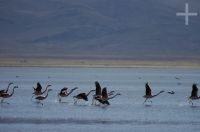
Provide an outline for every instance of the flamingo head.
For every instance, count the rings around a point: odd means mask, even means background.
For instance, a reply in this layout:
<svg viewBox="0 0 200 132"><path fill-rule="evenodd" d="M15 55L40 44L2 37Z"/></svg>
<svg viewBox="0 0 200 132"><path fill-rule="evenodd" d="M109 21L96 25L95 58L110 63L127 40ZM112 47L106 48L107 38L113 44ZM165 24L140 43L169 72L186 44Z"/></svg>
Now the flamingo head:
<svg viewBox="0 0 200 132"><path fill-rule="evenodd" d="M18 86L14 86L14 90L16 88L18 88Z"/></svg>
<svg viewBox="0 0 200 132"><path fill-rule="evenodd" d="M116 95L121 95L121 93L117 93Z"/></svg>
<svg viewBox="0 0 200 132"><path fill-rule="evenodd" d="M9 86L13 84L13 82L11 82L10 81Z"/></svg>
<svg viewBox="0 0 200 132"><path fill-rule="evenodd" d="M79 87L75 87L75 88L72 89L74 90L79 89L77 88Z"/></svg>
<svg viewBox="0 0 200 132"><path fill-rule="evenodd" d="M52 91L52 89L48 89L48 92Z"/></svg>
<svg viewBox="0 0 200 132"><path fill-rule="evenodd" d="M159 92L161 93L166 92L163 90L161 91Z"/></svg>

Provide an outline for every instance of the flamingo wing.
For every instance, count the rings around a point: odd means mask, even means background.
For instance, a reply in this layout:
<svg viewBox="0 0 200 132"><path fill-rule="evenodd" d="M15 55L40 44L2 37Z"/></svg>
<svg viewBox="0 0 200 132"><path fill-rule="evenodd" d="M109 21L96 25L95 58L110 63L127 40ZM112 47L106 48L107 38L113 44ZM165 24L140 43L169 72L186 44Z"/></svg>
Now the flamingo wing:
<svg viewBox="0 0 200 132"><path fill-rule="evenodd" d="M198 97L198 89L196 85L197 84L193 84L192 88L191 97Z"/></svg>
<svg viewBox="0 0 200 132"><path fill-rule="evenodd" d="M148 84L147 82L145 86L146 90L146 95L151 96L152 94L151 93L151 89L149 85Z"/></svg>
<svg viewBox="0 0 200 132"><path fill-rule="evenodd" d="M98 81L95 82L96 90L96 95L101 95L101 87Z"/></svg>
<svg viewBox="0 0 200 132"><path fill-rule="evenodd" d="M76 98L78 99L82 99L86 101L88 101L88 97L87 97L86 93L81 93L77 95Z"/></svg>
<svg viewBox="0 0 200 132"><path fill-rule="evenodd" d="M40 83L38 81L37 86L35 90L39 92L42 90L42 87Z"/></svg>
<svg viewBox="0 0 200 132"><path fill-rule="evenodd" d="M60 93L65 93L68 89L69 88L65 87L61 89Z"/></svg>
<svg viewBox="0 0 200 132"><path fill-rule="evenodd" d="M107 99L108 98L107 89L106 87L102 89L102 97L103 99Z"/></svg>

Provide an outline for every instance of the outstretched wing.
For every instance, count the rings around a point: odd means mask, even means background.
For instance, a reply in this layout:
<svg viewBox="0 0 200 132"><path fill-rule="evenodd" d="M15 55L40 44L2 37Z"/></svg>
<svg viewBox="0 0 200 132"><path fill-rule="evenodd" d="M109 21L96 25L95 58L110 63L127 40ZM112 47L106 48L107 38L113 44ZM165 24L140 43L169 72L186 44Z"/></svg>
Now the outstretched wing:
<svg viewBox="0 0 200 132"><path fill-rule="evenodd" d="M110 105L109 101L107 100L97 99L100 103Z"/></svg>
<svg viewBox="0 0 200 132"><path fill-rule="evenodd" d="M35 90L37 91L41 91L42 89L42 87L40 83L38 81L37 86Z"/></svg>
<svg viewBox="0 0 200 132"><path fill-rule="evenodd" d="M102 98L106 100L108 99L107 88L105 86L102 90Z"/></svg>
<svg viewBox="0 0 200 132"><path fill-rule="evenodd" d="M96 95L101 95L101 87L98 81L95 81L96 91Z"/></svg>
<svg viewBox="0 0 200 132"><path fill-rule="evenodd" d="M82 99L86 101L88 101L88 99L86 93L81 93L75 96L74 97L78 99Z"/></svg>
<svg viewBox="0 0 200 132"><path fill-rule="evenodd" d="M61 89L60 93L64 93L66 90L67 92L67 89L69 88L65 87Z"/></svg>
<svg viewBox="0 0 200 132"><path fill-rule="evenodd" d="M191 97L198 97L198 89L196 85L197 84L193 84L192 88Z"/></svg>
<svg viewBox="0 0 200 132"><path fill-rule="evenodd" d="M151 89L149 85L148 84L147 82L145 85L146 91L146 95L151 96Z"/></svg>

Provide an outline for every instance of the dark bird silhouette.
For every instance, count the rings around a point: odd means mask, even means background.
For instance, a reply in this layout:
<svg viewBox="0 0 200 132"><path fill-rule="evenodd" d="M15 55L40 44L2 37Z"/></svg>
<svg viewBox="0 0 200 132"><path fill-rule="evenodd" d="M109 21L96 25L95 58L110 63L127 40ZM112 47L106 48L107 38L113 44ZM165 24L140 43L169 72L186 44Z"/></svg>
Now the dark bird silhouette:
<svg viewBox="0 0 200 132"><path fill-rule="evenodd" d="M74 95L74 99L76 99L74 103L75 104L77 104L77 101L80 99L87 101L88 101L88 97L90 93L96 91L94 90L90 90L87 94L85 93L81 93L75 96Z"/></svg>
<svg viewBox="0 0 200 132"><path fill-rule="evenodd" d="M98 81L95 81L95 85L96 89L95 95L93 95L92 105L94 105L95 104L96 106L96 100L100 102L102 97L102 94L101 87ZM113 95L115 91L111 91L106 95L109 96ZM105 91L105 87L103 91L104 93ZM107 91L106 92L107 94Z"/></svg>
<svg viewBox="0 0 200 132"><path fill-rule="evenodd" d="M171 94L175 94L175 92L173 91L168 91L167 93Z"/></svg>
<svg viewBox="0 0 200 132"><path fill-rule="evenodd" d="M41 84L40 84L38 81L37 86L35 89L33 86L34 91L39 92L41 92L42 88Z"/></svg>
<svg viewBox="0 0 200 132"><path fill-rule="evenodd" d="M98 81L95 81L95 86L96 88L95 95L93 95L92 105L95 104L96 104L96 100L97 98L101 98L101 87Z"/></svg>
<svg viewBox="0 0 200 132"><path fill-rule="evenodd" d="M191 96L189 98L189 103L192 103L193 106L193 104L192 100L196 100L200 99L200 97L198 95L198 89L196 84L194 84L192 85L192 89Z"/></svg>
<svg viewBox="0 0 200 132"><path fill-rule="evenodd" d="M3 102L5 98L9 98L13 96L15 89L19 87L18 86L14 86L11 94L7 93L0 94L2 95L0 97L2 97L1 103L6 103L4 102Z"/></svg>
<svg viewBox="0 0 200 132"><path fill-rule="evenodd" d="M52 92L52 89L48 89L46 96L38 96L34 98L39 101L37 102L43 105L43 103L41 101L46 99L48 96L48 94L51 90Z"/></svg>
<svg viewBox="0 0 200 132"><path fill-rule="evenodd" d="M180 78L179 77L175 77L175 79L180 80Z"/></svg>
<svg viewBox="0 0 200 132"><path fill-rule="evenodd" d="M65 87L63 88L62 88L58 94L59 102L61 102L62 97L66 97L70 95L74 90L78 89L78 87L76 87L70 90L69 92L67 91L68 89L69 88Z"/></svg>
<svg viewBox="0 0 200 132"><path fill-rule="evenodd" d="M110 105L109 101L108 100L112 99L119 95L122 95L119 93L115 94L114 96L110 97L109 96L107 92L107 88L105 86L102 90L102 95L95 98L97 100L102 104Z"/></svg>
<svg viewBox="0 0 200 132"><path fill-rule="evenodd" d="M42 87L40 83L38 81L37 86L35 89L33 86L34 91L33 94L35 94L31 97L33 98L33 96L35 96L36 94L36 96L44 94L51 85L47 85L44 91L42 91Z"/></svg>
<svg viewBox="0 0 200 132"><path fill-rule="evenodd" d="M9 83L6 89L0 90L0 95L8 92L8 91L10 87L10 85L14 84L12 83L13 82Z"/></svg>
<svg viewBox="0 0 200 132"><path fill-rule="evenodd" d="M98 96L101 95L101 87L98 81L95 81L96 92L95 90L96 93L94 94Z"/></svg>
<svg viewBox="0 0 200 132"><path fill-rule="evenodd" d="M145 85L146 90L145 93L145 95L143 97L145 98L145 102L144 100L143 105L148 99L153 98L164 92L163 90L158 93L154 95L152 95L151 89L149 85L148 84L147 82ZM151 100L151 102L152 102L152 101Z"/></svg>

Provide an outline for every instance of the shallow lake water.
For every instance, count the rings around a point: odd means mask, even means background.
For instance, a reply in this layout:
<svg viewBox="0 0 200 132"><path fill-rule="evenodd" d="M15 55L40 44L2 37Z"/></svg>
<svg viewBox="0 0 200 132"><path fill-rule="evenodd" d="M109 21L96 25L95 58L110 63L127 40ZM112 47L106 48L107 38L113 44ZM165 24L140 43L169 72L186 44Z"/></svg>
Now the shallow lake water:
<svg viewBox="0 0 200 132"><path fill-rule="evenodd" d="M200 69L180 69L176 68L172 69L152 68L54 68L20 67L0 67L0 89L6 88L9 82L13 82L13 83L19 87L11 98L5 99L9 104L4 103L0 104L0 132L32 132L36 131L45 132L60 132L64 131L75 132L79 131L83 132L88 131L103 132L101 131L118 132L124 131L151 132L161 132L177 131L186 132L190 131L197 132L200 130L200 100L194 101L194 106L192 107L188 102L187 97L191 95L192 84L196 83L199 88L200 78ZM111 100L109 106L97 106L91 105L92 101L92 93L89 97L89 102L81 101L76 104L74 104L73 96L83 92L87 92L95 88L94 81L99 81L102 87L107 87L108 91L113 90L122 94ZM36 82L40 82L44 88L50 83L52 90L46 100L43 101L43 106L32 99L33 87L36 87ZM152 103L148 102L143 104L144 100L143 96L145 92L145 83L148 81L154 95L155 94L162 90L166 91L158 96L152 99ZM77 87L79 88L70 95L71 96L62 99L63 103L58 103L57 92L64 87L72 88ZM167 94L168 91L175 91L174 95ZM10 94L12 89L8 90Z"/></svg>

